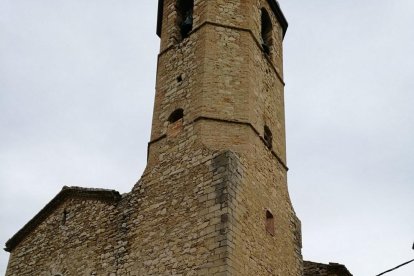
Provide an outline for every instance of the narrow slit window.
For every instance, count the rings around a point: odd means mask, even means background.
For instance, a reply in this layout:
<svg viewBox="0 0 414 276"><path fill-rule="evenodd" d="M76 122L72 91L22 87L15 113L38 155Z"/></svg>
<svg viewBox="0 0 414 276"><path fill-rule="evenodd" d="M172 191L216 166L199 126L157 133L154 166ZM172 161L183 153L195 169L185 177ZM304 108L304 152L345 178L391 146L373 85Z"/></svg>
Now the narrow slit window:
<svg viewBox="0 0 414 276"><path fill-rule="evenodd" d="M269 127L266 125L264 128L264 140L266 144L266 146L270 149L272 149L273 145L273 137L272 132L271 132Z"/></svg>
<svg viewBox="0 0 414 276"><path fill-rule="evenodd" d="M263 51L268 55L272 54L271 53L272 45L272 23L269 15L265 8L261 8L261 35Z"/></svg>
<svg viewBox="0 0 414 276"><path fill-rule="evenodd" d="M266 223L265 228L266 226L266 230L270 235L274 236L275 234L274 216L273 215L268 209L266 212Z"/></svg>
<svg viewBox="0 0 414 276"><path fill-rule="evenodd" d="M65 225L66 224L68 215L68 211L65 209L63 212L62 219L62 223L60 224Z"/></svg>
<svg viewBox="0 0 414 276"><path fill-rule="evenodd" d="M181 109L178 109L171 113L171 114L168 119L168 120L170 123L174 123L178 121L184 117L184 113L183 109L179 108Z"/></svg>
<svg viewBox="0 0 414 276"><path fill-rule="evenodd" d="M177 24L180 31L181 40L187 37L192 30L193 28L193 16L194 4L194 0L178 0L177 3Z"/></svg>

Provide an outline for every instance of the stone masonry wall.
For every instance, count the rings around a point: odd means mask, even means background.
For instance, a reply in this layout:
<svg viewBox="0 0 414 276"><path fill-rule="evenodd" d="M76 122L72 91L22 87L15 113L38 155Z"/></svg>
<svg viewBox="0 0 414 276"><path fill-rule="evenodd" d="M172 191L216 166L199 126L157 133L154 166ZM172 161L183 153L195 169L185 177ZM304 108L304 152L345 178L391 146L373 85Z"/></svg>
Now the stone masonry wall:
<svg viewBox="0 0 414 276"><path fill-rule="evenodd" d="M59 275L115 275L116 271L116 252L118 248L115 238L117 234L116 222L118 215L118 211L112 203L103 202L99 200L81 199L68 199L60 206L12 251L7 271L6 276L36 275L42 276Z"/></svg>
<svg viewBox="0 0 414 276"><path fill-rule="evenodd" d="M227 185L232 173L230 163L235 163L234 167L238 166L231 153L216 153L206 150L200 150L188 155L184 153L180 159L175 158L171 160L167 159L144 176L134 189L131 199L131 223L128 233L129 246L128 251L132 253L128 262L128 269L121 270L121 275L227 275L228 271L227 263L228 247L227 241L228 215Z"/></svg>
<svg viewBox="0 0 414 276"><path fill-rule="evenodd" d="M165 159L145 174L132 192L128 194L115 206L97 201L73 199L58 208L26 239L14 250L7 275L93 275L253 275L300 275L296 269L297 262L292 255L292 246L291 225L276 208L286 208L283 180L283 176L275 176L271 181L280 182L281 200L275 199L275 192L269 192L268 198L263 198L263 194L258 192L259 186L267 181L257 174L253 177L244 163L248 164L247 160L231 152L220 152L203 149L194 152L188 144L179 156L166 152ZM264 212L267 207L273 211L277 222L275 237L269 236L264 227ZM66 222L62 226L62 213L67 210ZM274 207L272 201L283 203ZM179 139L185 137L183 133L174 139ZM266 170L265 166L260 166L260 170ZM191 139L185 139L186 143L190 143Z"/></svg>

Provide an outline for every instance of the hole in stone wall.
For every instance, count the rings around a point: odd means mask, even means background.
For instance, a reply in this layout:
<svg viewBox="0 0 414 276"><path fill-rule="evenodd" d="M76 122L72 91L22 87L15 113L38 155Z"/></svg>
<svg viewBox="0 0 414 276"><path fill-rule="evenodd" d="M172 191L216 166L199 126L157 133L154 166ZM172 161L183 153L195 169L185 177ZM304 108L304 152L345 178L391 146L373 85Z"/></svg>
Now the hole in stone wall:
<svg viewBox="0 0 414 276"><path fill-rule="evenodd" d="M272 43L272 23L269 15L265 8L261 8L261 34L263 51L268 55L272 54L271 53Z"/></svg>
<svg viewBox="0 0 414 276"><path fill-rule="evenodd" d="M180 83L184 80L183 79L182 75L179 75L176 79L178 83Z"/></svg>
<svg viewBox="0 0 414 276"><path fill-rule="evenodd" d="M174 123L178 121L183 118L184 114L184 113L183 109L179 108L181 109L178 109L171 113L171 114L168 119L168 120L170 123Z"/></svg>
<svg viewBox="0 0 414 276"><path fill-rule="evenodd" d="M177 11L177 25L180 31L181 40L187 37L193 28L193 16L194 4L194 0L178 0L176 5Z"/></svg>
<svg viewBox="0 0 414 276"><path fill-rule="evenodd" d="M266 146L270 149L272 149L273 143L273 136L271 130L270 132L270 128L266 125L264 127L264 140L266 144Z"/></svg>
<svg viewBox="0 0 414 276"><path fill-rule="evenodd" d="M274 236L275 234L274 217L272 213L268 210L266 210L266 222L265 226L266 230L270 235Z"/></svg>

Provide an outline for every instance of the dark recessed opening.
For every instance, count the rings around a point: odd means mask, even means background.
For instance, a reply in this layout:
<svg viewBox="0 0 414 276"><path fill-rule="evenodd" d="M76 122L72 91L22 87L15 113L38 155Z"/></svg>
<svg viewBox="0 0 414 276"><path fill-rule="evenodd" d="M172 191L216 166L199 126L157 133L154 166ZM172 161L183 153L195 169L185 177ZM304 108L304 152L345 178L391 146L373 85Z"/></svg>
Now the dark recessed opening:
<svg viewBox="0 0 414 276"><path fill-rule="evenodd" d="M266 230L270 235L274 236L275 234L274 217L272 213L268 210L266 212L266 223L265 228L266 226Z"/></svg>
<svg viewBox="0 0 414 276"><path fill-rule="evenodd" d="M171 114L168 119L168 120L170 123L174 123L178 121L183 118L184 114L184 113L183 109L179 108L181 109L178 109L171 113Z"/></svg>
<svg viewBox="0 0 414 276"><path fill-rule="evenodd" d="M272 149L273 143L273 137L272 133L267 125L265 125L264 128L264 140L266 144L266 146L270 149Z"/></svg>
<svg viewBox="0 0 414 276"><path fill-rule="evenodd" d="M261 8L261 34L263 51L268 55L272 54L271 53L272 43L272 23L269 15L265 8Z"/></svg>
<svg viewBox="0 0 414 276"><path fill-rule="evenodd" d="M68 212L66 209L63 211L62 219L62 223L61 221L62 225L65 225L67 220Z"/></svg>
<svg viewBox="0 0 414 276"><path fill-rule="evenodd" d="M178 83L182 82L183 80L183 79L182 75L179 75L176 79Z"/></svg>
<svg viewBox="0 0 414 276"><path fill-rule="evenodd" d="M194 0L178 0L177 3L177 24L179 28L181 37L181 39L187 38L189 34L193 28L193 18Z"/></svg>

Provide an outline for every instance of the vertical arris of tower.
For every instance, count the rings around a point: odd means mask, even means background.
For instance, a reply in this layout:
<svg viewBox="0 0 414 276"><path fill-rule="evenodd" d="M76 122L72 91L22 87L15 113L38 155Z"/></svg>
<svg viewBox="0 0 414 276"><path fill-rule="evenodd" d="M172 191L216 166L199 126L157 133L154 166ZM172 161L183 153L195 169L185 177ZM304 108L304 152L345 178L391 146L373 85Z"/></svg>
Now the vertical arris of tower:
<svg viewBox="0 0 414 276"><path fill-rule="evenodd" d="M11 254L6 275L136 275L263 275L302 276L301 235L300 223L293 209L288 193L286 161L282 43L288 25L276 0L159 0L158 26L157 33L161 37L151 138L148 148L148 164L142 177L128 194L120 195L117 191L74 187L66 187L5 244Z"/></svg>

